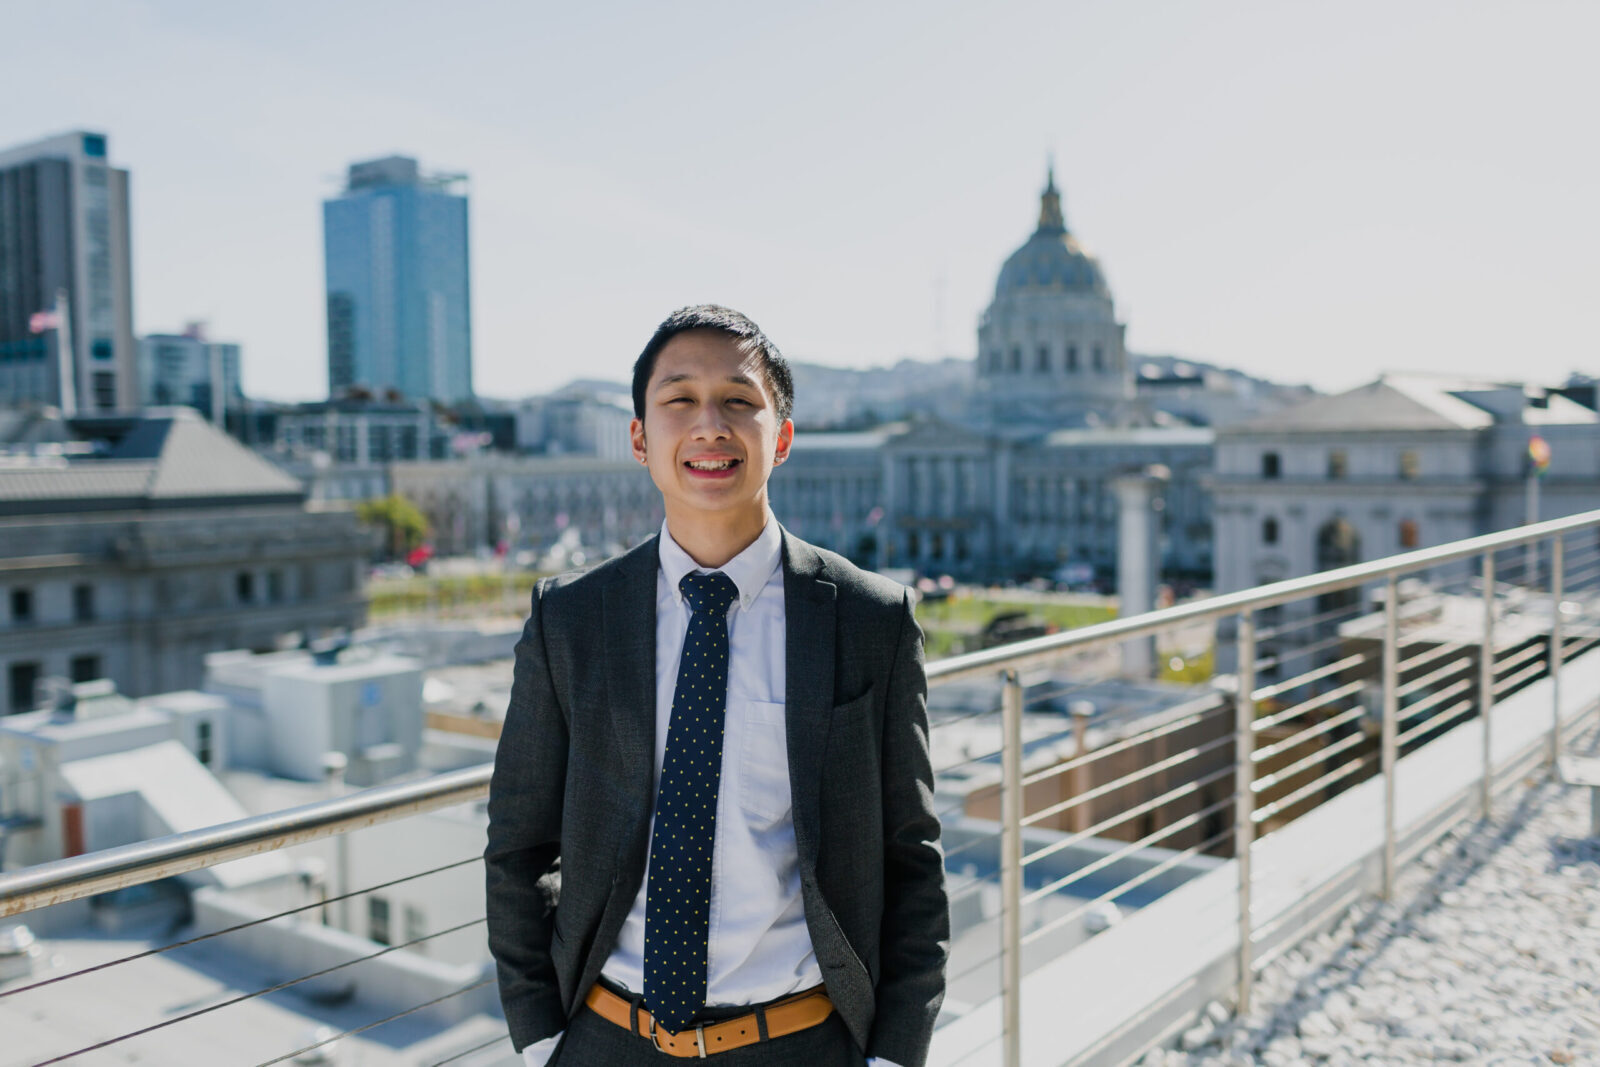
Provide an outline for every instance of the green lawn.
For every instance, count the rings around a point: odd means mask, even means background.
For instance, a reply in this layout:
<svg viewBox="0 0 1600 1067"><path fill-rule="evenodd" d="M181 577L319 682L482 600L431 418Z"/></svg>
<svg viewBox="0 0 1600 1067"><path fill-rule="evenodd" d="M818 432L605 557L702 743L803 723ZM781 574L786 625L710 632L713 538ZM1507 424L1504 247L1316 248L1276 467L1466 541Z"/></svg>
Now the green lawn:
<svg viewBox="0 0 1600 1067"><path fill-rule="evenodd" d="M963 592L941 600L924 600L917 606L917 617L925 632L927 658L934 659L978 648L977 637L984 626L998 614L1019 611L1063 631L1115 618L1115 610L1102 604L1032 599L1009 599L1004 596Z"/></svg>

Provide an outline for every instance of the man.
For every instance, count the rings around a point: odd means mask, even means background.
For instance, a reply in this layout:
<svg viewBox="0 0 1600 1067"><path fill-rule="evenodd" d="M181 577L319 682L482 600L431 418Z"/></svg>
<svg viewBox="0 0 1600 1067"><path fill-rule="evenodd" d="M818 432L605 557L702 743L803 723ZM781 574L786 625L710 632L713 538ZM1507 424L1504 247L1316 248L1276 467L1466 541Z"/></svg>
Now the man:
<svg viewBox="0 0 1600 1067"><path fill-rule="evenodd" d="M716 1055L726 1067L921 1066L943 993L948 919L928 751L921 635L905 589L787 534L771 514L766 481L793 444L792 385L787 362L752 321L724 307L702 306L677 311L660 325L634 366L632 448L663 496L666 518L660 535L587 573L541 580L516 655L514 683L491 786L486 861L488 930L510 1035L529 1066L621 1067Z"/></svg>

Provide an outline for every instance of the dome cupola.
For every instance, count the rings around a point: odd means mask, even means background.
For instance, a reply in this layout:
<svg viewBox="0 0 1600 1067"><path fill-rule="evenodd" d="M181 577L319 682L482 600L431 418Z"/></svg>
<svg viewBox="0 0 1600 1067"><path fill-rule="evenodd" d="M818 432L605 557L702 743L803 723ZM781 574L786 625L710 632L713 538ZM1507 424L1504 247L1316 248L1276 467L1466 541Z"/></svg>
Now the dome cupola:
<svg viewBox="0 0 1600 1067"><path fill-rule="evenodd" d="M996 287L996 298L1026 290L1091 294L1110 298L1109 288L1096 260L1066 228L1060 195L1055 185L1052 165L1047 176L1047 184L1041 195L1039 219L1035 232L1005 263L999 275Z"/></svg>

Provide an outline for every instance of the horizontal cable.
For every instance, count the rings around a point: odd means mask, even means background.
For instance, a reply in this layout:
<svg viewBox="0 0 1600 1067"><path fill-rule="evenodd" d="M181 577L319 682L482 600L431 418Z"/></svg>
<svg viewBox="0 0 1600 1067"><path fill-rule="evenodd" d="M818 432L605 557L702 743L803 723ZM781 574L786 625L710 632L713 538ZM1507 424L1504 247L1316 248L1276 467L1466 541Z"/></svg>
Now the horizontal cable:
<svg viewBox="0 0 1600 1067"><path fill-rule="evenodd" d="M1426 712L1442 703L1459 695L1474 693L1479 683L1476 677L1461 679L1419 700L1398 709L1398 718L1413 718Z"/></svg>
<svg viewBox="0 0 1600 1067"><path fill-rule="evenodd" d="M1374 754L1351 761L1343 765L1338 769L1296 790L1292 793L1253 813L1252 818L1255 823L1259 824L1282 810L1293 805L1321 788L1350 775L1378 757Z"/></svg>
<svg viewBox="0 0 1600 1067"><path fill-rule="evenodd" d="M1546 673L1549 666L1542 660L1531 664L1520 671L1496 682L1493 688L1494 694L1498 697L1523 684Z"/></svg>
<svg viewBox="0 0 1600 1067"><path fill-rule="evenodd" d="M342 1032L257 1065L257 1067L267 1067L293 1059L329 1043L364 1032L456 997L473 991L495 982L496 978L491 976L430 1000L371 1023Z"/></svg>
<svg viewBox="0 0 1600 1067"><path fill-rule="evenodd" d="M997 949L995 953L979 960L965 969L946 978L946 985L971 975L980 969L996 962L1002 958L1003 950Z"/></svg>
<svg viewBox="0 0 1600 1067"><path fill-rule="evenodd" d="M1454 704L1423 722L1408 728L1397 735L1396 743L1397 748L1403 746L1420 735L1427 732L1446 721L1474 708L1475 702L1471 697Z"/></svg>
<svg viewBox="0 0 1600 1067"><path fill-rule="evenodd" d="M1024 856L1021 863L1025 867L1103 832L1132 818L1193 793L1218 780L1235 775L1236 769L1230 766L1143 802L1083 830L1076 832Z"/></svg>
<svg viewBox="0 0 1600 1067"><path fill-rule="evenodd" d="M1231 733L1201 745L1190 748L1152 764L1140 768L1112 781L1093 788L1026 816L1021 821L1022 826L1032 826L1043 820L1078 805L1092 800L1178 765L1225 745L1232 746L1236 739Z"/></svg>
<svg viewBox="0 0 1600 1067"><path fill-rule="evenodd" d="M1257 632L1257 641L1277 639L1295 631L1326 622L1331 622L1340 616L1346 617L1337 621L1345 621L1360 614L1362 609L1359 603L1348 604L1306 617L1293 619L1274 627L1260 626Z"/></svg>
<svg viewBox="0 0 1600 1067"><path fill-rule="evenodd" d="M1180 819L1085 866L1074 871L1023 896L1021 903L1026 906L1058 892L1062 889L1150 846L1155 842L1162 840L1194 825L1206 817L1232 805L1234 801L1231 796Z"/></svg>
<svg viewBox="0 0 1600 1067"><path fill-rule="evenodd" d="M1317 737L1366 714L1366 709L1359 704L1351 708L1340 711L1330 717L1266 746L1258 748L1250 754L1249 759L1254 763L1259 764L1270 758L1307 741L1312 738Z"/></svg>
<svg viewBox="0 0 1600 1067"><path fill-rule="evenodd" d="M1523 663L1546 654L1548 647L1548 639L1541 639L1534 642L1516 654L1499 658L1494 661L1494 670L1497 675L1504 675Z"/></svg>
<svg viewBox="0 0 1600 1067"><path fill-rule="evenodd" d="M1254 690L1251 697L1257 701L1275 698L1280 694L1347 669L1366 663L1370 657L1366 654L1355 654L1303 673L1285 681L1277 682Z"/></svg>
<svg viewBox="0 0 1600 1067"><path fill-rule="evenodd" d="M486 918L479 918L395 945L385 947L378 951L297 977L260 990L240 995L142 1028L38 1063L33 1067L43 1067L165 1028L214 1011L276 992L315 978L409 947L418 943L459 931L485 922Z"/></svg>
<svg viewBox="0 0 1600 1067"><path fill-rule="evenodd" d="M1258 656L1258 673L1262 670L1281 666L1288 663L1311 658L1319 653L1336 648L1347 640L1346 636L1336 634L1307 644L1287 647L1270 656ZM1260 645L1258 641L1258 654Z"/></svg>
<svg viewBox="0 0 1600 1067"><path fill-rule="evenodd" d="M1397 673L1405 673L1422 665L1447 656L1476 651L1480 646L1476 643L1470 644L1449 642L1437 645L1409 660L1402 660L1397 663Z"/></svg>
<svg viewBox="0 0 1600 1067"><path fill-rule="evenodd" d="M982 710L966 712L947 718L942 717L936 721L932 721L930 727L930 733L936 733L941 730L976 718L997 715L1001 709L997 707Z"/></svg>
<svg viewBox="0 0 1600 1067"><path fill-rule="evenodd" d="M1476 664L1472 657L1465 657L1451 661L1433 671L1396 686L1396 696L1401 700L1415 692L1422 690L1464 670L1471 670Z"/></svg>
<svg viewBox="0 0 1600 1067"><path fill-rule="evenodd" d="M1179 863L1194 857L1233 835L1234 827L1230 827L1207 840L1175 854L1131 879L1035 929L1020 939L1020 943L1025 946L1031 944L1064 925L1080 918L1094 907L1121 896L1167 871Z"/></svg>
<svg viewBox="0 0 1600 1067"><path fill-rule="evenodd" d="M0 999L16 994L39 988L180 948L306 911L322 908L330 904L360 896L399 884L469 864L483 861L480 855L310 903L270 915L147 950L11 989L0 989Z"/></svg>
<svg viewBox="0 0 1600 1067"><path fill-rule="evenodd" d="M1289 780L1314 767L1319 763L1325 763L1333 756L1369 739L1363 732L1355 732L1329 745L1325 746L1290 765L1280 769L1265 777L1252 782L1251 789L1254 794L1259 794L1275 785Z"/></svg>
<svg viewBox="0 0 1600 1067"><path fill-rule="evenodd" d="M1142 733L1131 736L1097 748L1081 756L1077 756L1024 776L1022 785L1025 787L1077 768L1100 758L1120 752L1195 725L1211 715L1232 711L1231 704L1223 703L1214 707L1190 714Z"/></svg>
<svg viewBox="0 0 1600 1067"><path fill-rule="evenodd" d="M1333 702L1358 693L1364 685L1365 680L1357 680L1340 686L1276 713L1254 720L1251 726L1253 732L1258 734L1309 712L1323 707Z"/></svg>
<svg viewBox="0 0 1600 1067"><path fill-rule="evenodd" d="M990 751L966 758L958 762L944 766L934 767L933 772L936 776L949 773L981 762L992 760L1001 755L1004 750L1003 745L1002 748Z"/></svg>

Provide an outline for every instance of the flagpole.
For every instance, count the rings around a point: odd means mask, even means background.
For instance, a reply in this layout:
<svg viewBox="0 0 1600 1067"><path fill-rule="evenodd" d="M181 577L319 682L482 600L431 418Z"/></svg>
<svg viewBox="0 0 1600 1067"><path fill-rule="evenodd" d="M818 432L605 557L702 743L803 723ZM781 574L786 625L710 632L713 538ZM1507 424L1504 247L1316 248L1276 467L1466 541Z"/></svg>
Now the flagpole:
<svg viewBox="0 0 1600 1067"><path fill-rule="evenodd" d="M58 368L60 381L59 396L59 407L64 418L76 417L77 411L76 383L70 323L70 302L67 290L63 287L57 290L55 302Z"/></svg>

